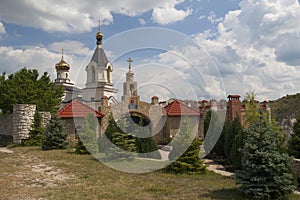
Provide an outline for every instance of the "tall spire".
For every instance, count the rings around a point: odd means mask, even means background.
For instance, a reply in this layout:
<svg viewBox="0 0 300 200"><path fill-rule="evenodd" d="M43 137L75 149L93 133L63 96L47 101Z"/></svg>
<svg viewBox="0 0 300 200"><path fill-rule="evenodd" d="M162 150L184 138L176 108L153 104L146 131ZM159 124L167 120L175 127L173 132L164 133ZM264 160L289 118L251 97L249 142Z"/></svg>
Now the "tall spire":
<svg viewBox="0 0 300 200"><path fill-rule="evenodd" d="M100 24L101 22L99 18L98 23L98 31L96 35L96 40L97 40L96 44L98 45L102 45L102 40L103 36L101 31L100 30Z"/></svg>

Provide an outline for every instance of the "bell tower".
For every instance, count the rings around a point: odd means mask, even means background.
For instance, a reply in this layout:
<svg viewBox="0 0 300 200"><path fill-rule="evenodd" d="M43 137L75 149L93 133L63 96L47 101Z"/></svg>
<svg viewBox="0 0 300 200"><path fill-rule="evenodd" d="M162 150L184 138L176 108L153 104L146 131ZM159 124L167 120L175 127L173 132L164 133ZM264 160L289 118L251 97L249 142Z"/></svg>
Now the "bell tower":
<svg viewBox="0 0 300 200"><path fill-rule="evenodd" d="M55 80L55 85L58 86L62 86L64 89L64 95L62 99L61 105L63 105L68 102L75 98L77 98L80 93L80 89L76 88L73 82L71 82L69 73L70 67L70 66L64 59L64 51L62 48L62 54L61 59L55 66L57 76Z"/></svg>
<svg viewBox="0 0 300 200"><path fill-rule="evenodd" d="M69 76L69 72L70 68L69 64L64 61L64 49L62 49L62 56L60 62L58 62L55 66L57 74L57 79L56 77L55 82L58 86L59 84L61 85L65 84L69 85L73 85L75 84L71 83Z"/></svg>
<svg viewBox="0 0 300 200"><path fill-rule="evenodd" d="M122 102L124 102L128 104L128 109L137 109L138 107L139 102L140 98L137 93L137 83L134 79L134 73L131 68L132 67L131 64L133 61L130 57L127 61L129 65L129 69L127 73L126 74L126 80L123 84L123 91Z"/></svg>
<svg viewBox="0 0 300 200"><path fill-rule="evenodd" d="M113 65L109 62L105 53L103 49L102 44L103 35L100 29L100 21L99 19L98 31L96 35L96 48L90 62L89 63L86 68L87 77L86 88L83 89L83 100L87 102L100 102L103 96L106 96L111 99L115 99L115 94L116 96L117 90L113 86L112 79Z"/></svg>

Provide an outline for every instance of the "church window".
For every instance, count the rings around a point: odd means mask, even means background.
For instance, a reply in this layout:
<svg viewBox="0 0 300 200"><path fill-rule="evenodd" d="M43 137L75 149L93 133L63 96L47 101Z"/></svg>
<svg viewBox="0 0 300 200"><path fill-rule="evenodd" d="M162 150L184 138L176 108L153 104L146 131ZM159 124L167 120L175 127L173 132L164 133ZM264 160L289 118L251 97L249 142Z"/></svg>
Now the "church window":
<svg viewBox="0 0 300 200"><path fill-rule="evenodd" d="M93 66L91 66L90 71L90 82L95 82L95 70Z"/></svg>
<svg viewBox="0 0 300 200"><path fill-rule="evenodd" d="M132 95L134 92L134 85L132 83L130 86L130 94Z"/></svg>
<svg viewBox="0 0 300 200"><path fill-rule="evenodd" d="M107 82L110 83L111 83L111 74L112 70L110 65L107 70Z"/></svg>

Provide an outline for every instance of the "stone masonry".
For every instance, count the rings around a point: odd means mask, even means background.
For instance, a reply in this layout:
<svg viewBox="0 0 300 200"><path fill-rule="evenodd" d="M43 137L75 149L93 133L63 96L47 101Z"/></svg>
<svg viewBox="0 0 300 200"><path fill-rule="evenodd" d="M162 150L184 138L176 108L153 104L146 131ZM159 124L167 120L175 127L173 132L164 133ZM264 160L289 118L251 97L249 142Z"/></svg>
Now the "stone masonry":
<svg viewBox="0 0 300 200"><path fill-rule="evenodd" d="M14 113L13 118L13 134L12 132L13 138L13 142L16 143L22 143L20 142L24 139L26 139L29 137L29 133L34 120L34 116L36 109L36 105L20 104L16 104L18 105L14 105L13 112Z"/></svg>

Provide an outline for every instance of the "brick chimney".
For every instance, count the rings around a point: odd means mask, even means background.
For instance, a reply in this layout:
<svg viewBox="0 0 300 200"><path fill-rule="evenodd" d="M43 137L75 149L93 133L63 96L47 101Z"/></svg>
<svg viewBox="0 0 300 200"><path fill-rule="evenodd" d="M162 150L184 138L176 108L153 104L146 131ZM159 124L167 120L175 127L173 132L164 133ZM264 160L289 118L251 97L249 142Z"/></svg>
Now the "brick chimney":
<svg viewBox="0 0 300 200"><path fill-rule="evenodd" d="M240 120L242 123L241 106L240 95L229 95L228 98L229 99L228 104L228 114L227 112L229 119L233 121L237 115Z"/></svg>

